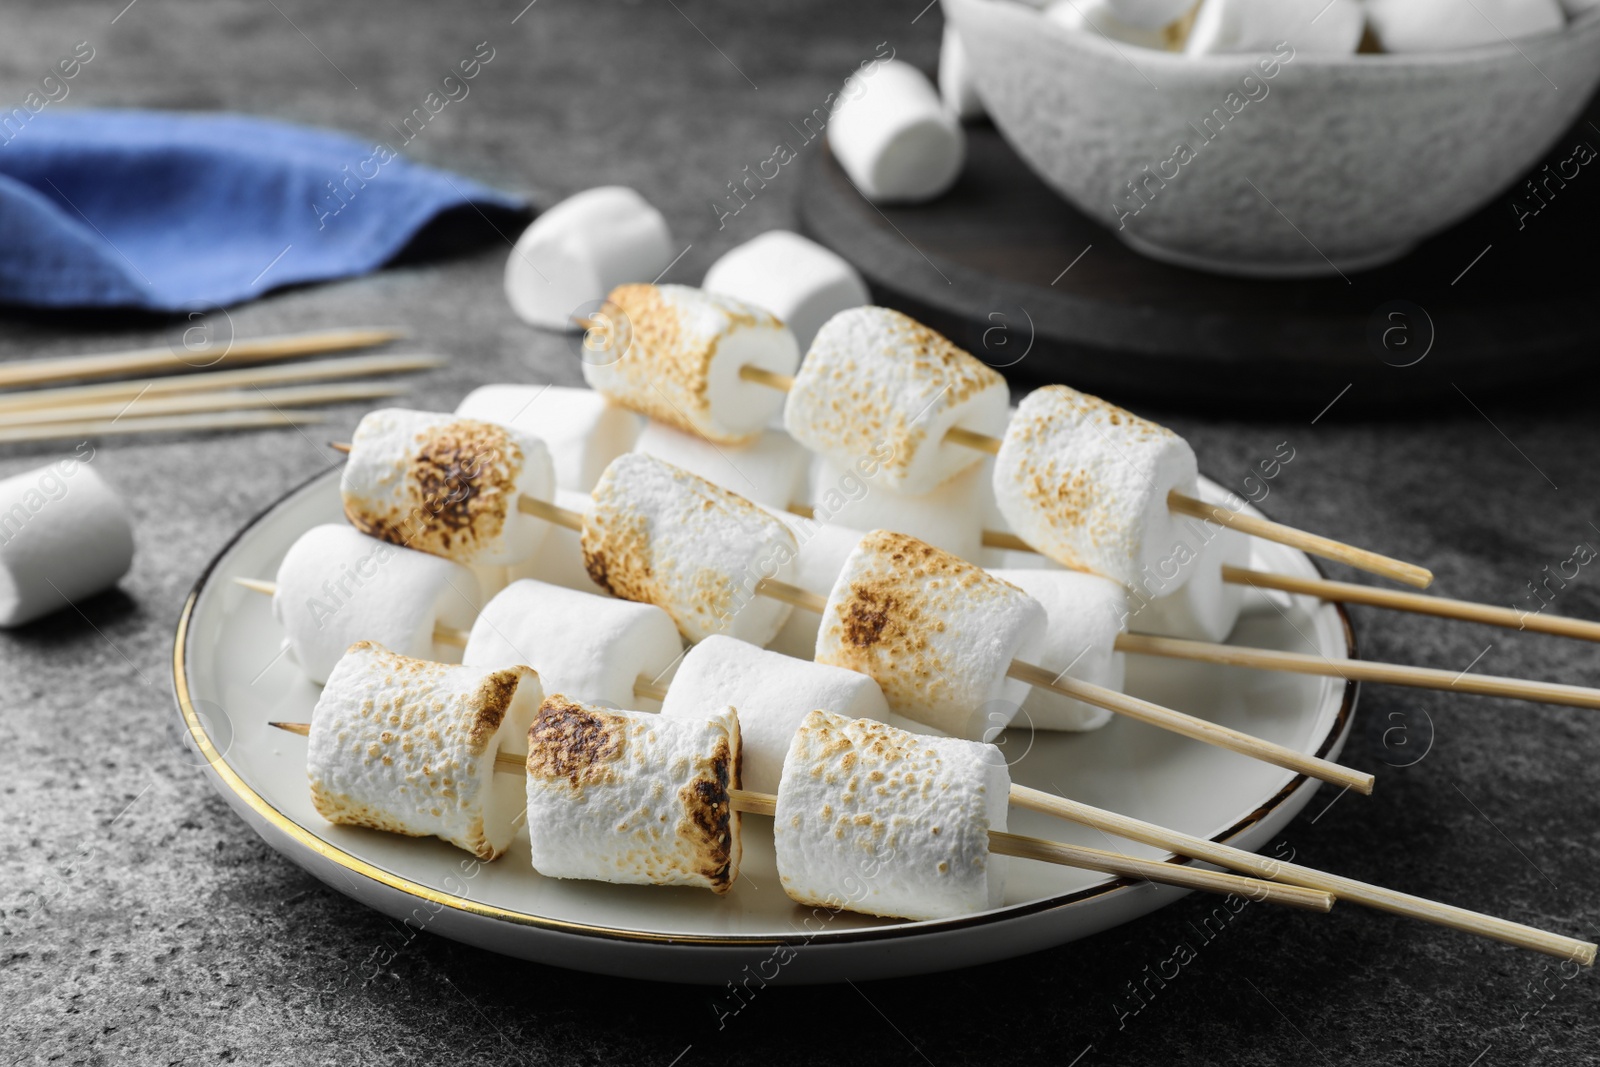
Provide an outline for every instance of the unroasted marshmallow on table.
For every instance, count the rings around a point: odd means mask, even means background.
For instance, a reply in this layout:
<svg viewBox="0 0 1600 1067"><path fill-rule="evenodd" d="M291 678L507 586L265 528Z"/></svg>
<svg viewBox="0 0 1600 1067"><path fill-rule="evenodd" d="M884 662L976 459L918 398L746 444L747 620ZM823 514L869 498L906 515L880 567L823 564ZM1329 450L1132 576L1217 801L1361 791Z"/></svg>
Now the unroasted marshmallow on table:
<svg viewBox="0 0 1600 1067"><path fill-rule="evenodd" d="M808 715L795 733L784 763L773 824L776 859L784 891L803 904L916 920L951 918L1000 906L1004 899L1006 860L989 852L989 831L1006 829L1010 784L1008 769L999 751L993 745L914 734L881 723L817 710Z"/></svg>
<svg viewBox="0 0 1600 1067"><path fill-rule="evenodd" d="M633 190L615 185L582 191L544 211L521 235L506 263L505 291L515 314L532 325L568 331L579 327L572 317L586 313L613 288L626 283L651 281L668 268L675 253L664 216Z"/></svg>
<svg viewBox="0 0 1600 1067"><path fill-rule="evenodd" d="M497 670L440 664L398 655L371 641L353 645L332 671L312 714L307 762L313 805L330 822L417 836L438 836L484 859L493 859L509 848L522 804L521 783L511 776L495 774L495 755L503 748L514 755L524 753L527 730L543 699L538 676L526 665Z"/></svg>
<svg viewBox="0 0 1600 1067"><path fill-rule="evenodd" d="M870 678L860 673L783 655L731 638L713 635L686 653L660 710L667 717L703 718L707 709L729 704L737 711L743 748L741 764L744 788L769 793L777 792L786 754L800 722L813 710L822 709L852 718L883 720L891 714L879 686Z"/></svg>
<svg viewBox="0 0 1600 1067"><path fill-rule="evenodd" d="M1555 0L1366 0L1366 18L1385 51L1398 53L1453 50L1483 45L1501 44L1507 40L1555 32L1565 26L1562 5Z"/></svg>
<svg viewBox="0 0 1600 1067"><path fill-rule="evenodd" d="M613 711L553 696L546 699L529 731L526 788L527 818L533 868L544 876L633 884L698 886L725 894L737 878L741 852L740 815L732 807L729 790L740 786L740 721L733 709L722 704L705 707L697 717L672 718L634 711Z"/></svg>
<svg viewBox="0 0 1600 1067"><path fill-rule="evenodd" d="M788 230L770 230L724 253L705 273L702 289L726 295L771 312L790 329L802 353L825 322L839 311L866 304L870 299L867 287L854 267L833 251Z"/></svg>
<svg viewBox="0 0 1600 1067"><path fill-rule="evenodd" d="M628 408L721 444L744 443L764 428L783 405L783 391L742 379L739 371L746 365L783 375L793 374L801 359L793 333L768 311L733 298L681 285L624 285L610 292L602 342L587 352L582 367L587 384Z"/></svg>
<svg viewBox="0 0 1600 1067"><path fill-rule="evenodd" d="M1184 51L1191 55L1250 52L1271 53L1286 42L1296 54L1352 54L1357 50L1365 28L1367 6L1358 0L1203 0L1187 38ZM1403 0L1413 7L1422 6L1417 0Z"/></svg>
<svg viewBox="0 0 1600 1067"><path fill-rule="evenodd" d="M611 460L632 448L646 420L592 389L542 385L499 384L479 387L467 395L455 409L458 416L505 425L542 439L551 454L557 487L587 494Z"/></svg>
<svg viewBox="0 0 1600 1067"><path fill-rule="evenodd" d="M134 550L132 524L124 500L84 461L69 457L0 481L0 627L20 626L113 586L131 567Z"/></svg>
<svg viewBox="0 0 1600 1067"><path fill-rule="evenodd" d="M340 485L346 519L362 533L465 563L495 566L516 562L534 553L549 524L518 510L520 496L550 501L555 490L553 465L541 439L511 427L447 414L383 408L363 417L354 435Z"/></svg>
<svg viewBox="0 0 1600 1067"><path fill-rule="evenodd" d="M862 531L774 509L774 514L790 528L796 538L799 554L790 582L824 599L833 589L846 561L864 535ZM768 644L770 650L807 661L814 657L820 616L810 611L794 610L789 616L778 633Z"/></svg>
<svg viewBox="0 0 1600 1067"><path fill-rule="evenodd" d="M629 453L612 462L596 487L590 511L585 515L581 541L586 566L593 581L616 597L655 604L671 615L680 632L692 643L719 632L764 646L778 632L791 610L788 604L754 592L761 578L789 581L799 551L793 534L784 523L744 499L694 475L641 453Z"/></svg>
<svg viewBox="0 0 1600 1067"><path fill-rule="evenodd" d="M993 570L989 573L1020 588L1043 606L1048 620L1042 644L1037 652L1037 665L1056 674L1121 692L1125 682L1126 656L1115 648L1116 639L1127 629L1128 596L1122 585L1095 575L1063 570L1030 569L1026 570ZM1111 719L1112 712L1039 687L1030 688L1021 706L1025 723L1042 730L1087 731L1102 727Z"/></svg>
<svg viewBox="0 0 1600 1067"><path fill-rule="evenodd" d="M870 71L851 74L840 93L843 101L832 115L827 130L828 144L837 162L864 196L879 203L927 201L943 193L958 177L965 157L964 135L956 118L946 110L937 90L918 69L901 61L885 60Z"/></svg>
<svg viewBox="0 0 1600 1067"><path fill-rule="evenodd" d="M938 66L937 82L940 95L947 110L963 121L972 121L983 117L985 109L978 92L971 68L970 58L960 37L953 25L947 22L943 30Z"/></svg>
<svg viewBox="0 0 1600 1067"><path fill-rule="evenodd" d="M1183 540L1180 519L1168 509L1169 490L1195 496L1198 489L1197 463L1191 447L1174 433L1095 397L1061 385L1039 387L1021 402L1006 431L994 471L994 496L1010 527L1031 547L1070 568L1089 571L1137 589L1146 572L1167 573L1175 546ZM1188 579L1189 570L1178 568L1171 591Z"/></svg>
<svg viewBox="0 0 1600 1067"><path fill-rule="evenodd" d="M549 694L612 707L657 710L658 702L634 694L638 678L656 684L682 653L682 642L670 616L655 606L580 592L533 580L515 581L486 605L473 627L461 661L476 666L532 665L539 673L543 689Z"/></svg>
<svg viewBox="0 0 1600 1067"><path fill-rule="evenodd" d="M324 683L350 646L361 641L374 642L397 654L423 660L456 660L460 653L456 647L435 643L434 630L440 626L464 630L472 625L481 602L479 581L467 567L440 557L400 547L363 534L343 524L323 524L307 530L289 548L277 570L272 612L286 634L294 660L313 682Z"/></svg>
<svg viewBox="0 0 1600 1067"><path fill-rule="evenodd" d="M812 466L809 498L818 506L831 499L838 503L827 512L830 521L861 530L888 529L907 534L968 560L977 559L982 547L984 510L991 495L990 457L980 456L980 461L923 494L904 494L870 476L861 476L859 467L841 469L827 456L818 456Z"/></svg>
<svg viewBox="0 0 1600 1067"><path fill-rule="evenodd" d="M905 494L924 494L982 459L983 453L944 440L953 426L997 437L1007 424L1008 389L1002 376L934 331L898 311L872 306L840 312L820 330L795 381L784 409L785 427L796 440L846 469L870 458L875 464L874 486L884 485Z"/></svg>
<svg viewBox="0 0 1600 1067"><path fill-rule="evenodd" d="M782 430L766 429L746 443L735 445L717 445L700 437L661 423L650 421L634 445L633 451L649 455L701 477L755 503L782 509L804 498L811 454Z"/></svg>
<svg viewBox="0 0 1600 1067"><path fill-rule="evenodd" d="M1034 663L1048 624L1044 608L1021 590L956 557L904 535L878 529L868 533L848 559L822 614L815 661L866 673L878 682L893 711L951 735L976 740L990 736L1011 723L1026 697L1028 684L1006 675L1014 658Z"/></svg>

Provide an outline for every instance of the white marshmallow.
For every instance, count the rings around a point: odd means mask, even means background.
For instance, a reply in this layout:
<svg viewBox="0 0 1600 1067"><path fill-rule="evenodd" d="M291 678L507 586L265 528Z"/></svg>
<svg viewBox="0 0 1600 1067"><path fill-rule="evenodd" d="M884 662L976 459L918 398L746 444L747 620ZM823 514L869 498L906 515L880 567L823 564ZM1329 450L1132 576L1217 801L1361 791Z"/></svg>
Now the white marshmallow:
<svg viewBox="0 0 1600 1067"><path fill-rule="evenodd" d="M910 535L967 560L977 559L982 547L982 520L986 501L992 494L987 463L980 462L946 480L927 493L908 495L875 481L852 477L854 469L840 469L825 455L812 464L810 497L819 513L826 513L828 520L861 530L886 529ZM864 490L849 491L864 484Z"/></svg>
<svg viewBox="0 0 1600 1067"><path fill-rule="evenodd" d="M773 825L777 864L784 891L799 903L915 920L949 918L997 907L1004 901L1005 859L989 852L989 832L1006 828L1010 780L1004 759L993 745L913 734L871 720L856 720L819 710L808 715L795 734L784 764Z"/></svg>
<svg viewBox="0 0 1600 1067"><path fill-rule="evenodd" d="M549 501L554 495L554 470L542 440L510 427L446 414L382 408L365 416L356 429L340 485L346 518L359 530L381 539L469 564L505 565L531 556L548 530L548 524L518 510L521 495Z"/></svg>
<svg viewBox="0 0 1600 1067"><path fill-rule="evenodd" d="M591 594L609 595L591 579L586 567L581 546L581 532L553 525L536 552L526 559L505 568L507 583L525 579L531 579ZM592 507L592 500L587 494L557 489L554 500L558 507L584 514Z"/></svg>
<svg viewBox="0 0 1600 1067"><path fill-rule="evenodd" d="M1070 31L1096 33L1114 41L1159 50L1168 50L1173 40L1164 26L1146 27L1131 24L1118 18L1109 0L1058 0L1046 8L1044 13L1047 18Z"/></svg>
<svg viewBox="0 0 1600 1067"><path fill-rule="evenodd" d="M1252 555L1249 536L1214 525L1196 522L1191 525L1191 543L1198 545L1195 557L1186 566L1193 574L1175 593L1148 597L1135 590L1128 626L1136 632L1214 642L1225 642L1237 623L1243 607L1244 586L1223 581L1222 566L1248 567Z"/></svg>
<svg viewBox="0 0 1600 1067"><path fill-rule="evenodd" d="M506 263L505 292L515 313L530 325L568 331L578 327L571 318L621 284L651 281L668 268L675 254L665 218L634 190L616 185L582 191L546 210L522 233Z"/></svg>
<svg viewBox="0 0 1600 1067"><path fill-rule="evenodd" d="M546 699L529 733L526 788L532 866L544 876L633 884L698 886L726 894L737 877L741 851L740 815L731 808L729 789L740 787L740 721L733 709L713 703L693 718L670 718L632 711L613 711L552 697Z"/></svg>
<svg viewBox="0 0 1600 1067"><path fill-rule="evenodd" d="M824 598L831 592L846 561L864 535L862 531L825 522L820 522L786 512L773 511L794 533L800 551L791 583ZM767 645L771 650L803 660L812 660L821 617L810 611L795 610L791 613L776 637Z"/></svg>
<svg viewBox="0 0 1600 1067"><path fill-rule="evenodd" d="M496 670L439 664L397 655L374 643L362 642L352 646L332 671L312 714L307 767L315 810L330 822L417 836L438 836L487 861L509 848L522 804L520 784L513 776L495 774L495 756L502 748L515 755L525 751L528 728L543 698L536 672L524 666Z"/></svg>
<svg viewBox="0 0 1600 1067"><path fill-rule="evenodd" d="M937 77L939 93L946 109L962 121L974 121L983 117L985 112L971 68L970 58L960 37L953 25L946 23L942 34Z"/></svg>
<svg viewBox="0 0 1600 1067"><path fill-rule="evenodd" d="M732 638L712 636L690 650L674 678L660 713L669 717L703 718L707 709L726 704L737 709L742 745L741 769L745 788L768 793L777 792L786 754L796 730L809 713L819 708L851 719L865 718L883 721L891 714L880 689L872 679L859 673L778 654Z"/></svg>
<svg viewBox="0 0 1600 1067"><path fill-rule="evenodd" d="M1127 629L1128 595L1121 585L1097 576L1071 570L991 570L992 575L1017 586L1042 604L1049 619L1036 664L1057 674L1121 692L1125 684L1126 656L1115 649L1116 638ZM1111 720L1112 712L1038 687L1030 687L1022 704L1024 718L1039 730L1086 731L1098 729Z"/></svg>
<svg viewBox="0 0 1600 1067"><path fill-rule="evenodd" d="M599 481L584 521L581 542L587 570L596 583L616 597L655 604L671 615L680 632L693 643L719 632L763 645L774 637L791 611L789 604L754 593L761 577L790 581L798 552L794 536L782 522L742 498L655 458L632 452L615 460Z"/></svg>
<svg viewBox="0 0 1600 1067"><path fill-rule="evenodd" d="M509 586L486 605L473 627L461 661L476 666L530 665L539 671L542 687L549 695L614 707L656 711L659 702L634 695L639 677L656 684L682 653L682 642L670 617L658 607L584 593L537 581L521 580Z"/></svg>
<svg viewBox="0 0 1600 1067"><path fill-rule="evenodd" d="M876 203L921 202L939 196L955 182L965 159L964 133L955 117L947 112L935 88L918 69L899 60L881 61L872 72L851 74L840 93L844 100L834 112L827 128L827 142L836 160L862 194Z"/></svg>
<svg viewBox="0 0 1600 1067"><path fill-rule="evenodd" d="M819 328L837 312L869 303L869 292L858 272L844 259L822 245L789 231L771 230L723 254L707 271L701 286L705 291L720 293L767 310L789 327L801 352L807 349Z"/></svg>
<svg viewBox="0 0 1600 1067"><path fill-rule="evenodd" d="M782 430L765 429L746 444L718 445L697 436L652 420L644 429L632 450L652 456L722 487L755 503L781 509L804 498L811 455Z"/></svg>
<svg viewBox="0 0 1600 1067"><path fill-rule="evenodd" d="M278 567L272 612L286 634L295 661L313 682L324 683L350 646L361 641L374 642L399 655L422 660L459 661L459 649L433 640L438 626L465 630L472 625L483 598L478 580L469 569L450 560L400 547L368 536L340 523L311 527L292 544Z"/></svg>
<svg viewBox="0 0 1600 1067"><path fill-rule="evenodd" d="M1189 570L1173 567L1170 556L1183 537L1179 519L1167 506L1171 489L1194 497L1198 490L1197 462L1190 446L1174 433L1103 401L1063 385L1040 387L1023 400L1006 431L994 471L994 497L1012 529L1033 548L1072 569L1089 571L1136 588L1147 570L1163 575L1177 569L1175 591L1189 577Z"/></svg>
<svg viewBox="0 0 1600 1067"><path fill-rule="evenodd" d="M733 298L683 286L625 285L610 292L602 337L582 364L586 382L625 407L721 444L743 443L763 429L783 405L783 391L741 379L740 370L746 365L784 375L793 374L801 358L793 333L769 312Z"/></svg>
<svg viewBox="0 0 1600 1067"><path fill-rule="evenodd" d="M1270 52L1286 41L1296 54L1354 54L1365 30L1366 10L1360 0L1203 0L1184 46L1187 55L1252 52ZM1415 8L1418 0L1403 0Z"/></svg>
<svg viewBox="0 0 1600 1067"><path fill-rule="evenodd" d="M785 427L797 441L846 468L872 462L875 477L900 493L923 494L982 460L982 452L945 441L947 431L956 426L983 434L1000 435L1006 424L1008 392L1004 377L937 333L892 309L868 306L839 313L818 334L796 379L784 409Z"/></svg>
<svg viewBox="0 0 1600 1067"><path fill-rule="evenodd" d="M1552 0L1369 0L1365 4L1367 18L1384 51L1397 53L1453 50L1502 43L1506 40L1556 32L1565 25L1561 5Z"/></svg>
<svg viewBox="0 0 1600 1067"><path fill-rule="evenodd" d="M1105 0L1111 12L1118 20L1127 25L1147 29L1157 29L1168 25L1184 17L1195 4L1196 0Z"/></svg>
<svg viewBox="0 0 1600 1067"><path fill-rule="evenodd" d="M847 561L822 615L815 662L857 670L877 680L893 711L952 735L977 740L995 734L1009 723L1025 699L1028 684L1006 676L1013 658L1034 662L1045 636L1047 617L1041 605L1016 587L995 578L975 566L905 535L879 530L868 533Z"/></svg>
<svg viewBox="0 0 1600 1067"><path fill-rule="evenodd" d="M543 385L484 385L470 392L456 408L456 415L508 426L540 438L551 453L557 487L587 494L611 460L632 448L646 420L591 389Z"/></svg>
<svg viewBox="0 0 1600 1067"><path fill-rule="evenodd" d="M0 481L0 627L20 626L113 586L131 567L134 549L132 526L125 501L83 460L66 458Z"/></svg>

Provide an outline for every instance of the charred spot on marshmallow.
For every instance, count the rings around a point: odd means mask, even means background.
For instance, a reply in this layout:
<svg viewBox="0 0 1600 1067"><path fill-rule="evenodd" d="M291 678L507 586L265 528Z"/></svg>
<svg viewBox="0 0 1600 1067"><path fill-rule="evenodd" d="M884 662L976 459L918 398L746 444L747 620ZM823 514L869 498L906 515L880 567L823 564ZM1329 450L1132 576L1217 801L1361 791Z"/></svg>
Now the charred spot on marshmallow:
<svg viewBox="0 0 1600 1067"><path fill-rule="evenodd" d="M622 757L628 726L625 718L600 709L573 702L558 693L545 698L529 732L527 773L542 778L566 778L573 786L610 781L612 777L610 765Z"/></svg>
<svg viewBox="0 0 1600 1067"><path fill-rule="evenodd" d="M708 881L714 892L725 893L731 888L734 859L732 850L733 814L729 790L732 786L736 764L726 739L719 739L711 753L698 761L696 778L682 787L677 794L685 812L677 828L679 834L690 843L693 850L693 868Z"/></svg>

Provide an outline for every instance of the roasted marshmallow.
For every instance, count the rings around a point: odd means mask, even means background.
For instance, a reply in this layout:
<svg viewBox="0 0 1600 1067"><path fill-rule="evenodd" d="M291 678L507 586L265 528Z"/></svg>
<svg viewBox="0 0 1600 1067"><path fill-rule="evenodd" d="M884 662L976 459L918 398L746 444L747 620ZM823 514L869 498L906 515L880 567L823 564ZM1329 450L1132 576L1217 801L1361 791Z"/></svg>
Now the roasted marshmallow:
<svg viewBox="0 0 1600 1067"><path fill-rule="evenodd" d="M504 425L541 439L551 454L557 487L587 494L603 470L615 457L633 448L646 420L591 389L543 385L504 384L483 386L470 392L455 409L458 416Z"/></svg>
<svg viewBox="0 0 1600 1067"><path fill-rule="evenodd" d="M822 325L837 312L869 303L869 291L855 268L831 250L788 230L771 230L723 254L708 270L701 285L705 291L726 295L770 312L791 329L800 351L805 351Z"/></svg>
<svg viewBox="0 0 1600 1067"><path fill-rule="evenodd" d="M0 627L20 626L113 586L131 567L134 549L132 525L125 501L84 461L69 457L0 481Z"/></svg>
<svg viewBox="0 0 1600 1067"><path fill-rule="evenodd" d="M841 90L842 102L834 112L827 127L828 144L837 162L860 192L870 200L881 203L909 203L930 200L946 191L958 177L965 158L964 134L956 118L945 109L937 90L918 69L899 60L881 61L873 71L851 74Z"/></svg>
<svg viewBox="0 0 1600 1067"><path fill-rule="evenodd" d="M1048 621L1036 664L1057 675L1121 692L1125 682L1125 655L1115 649L1116 639L1127 629L1128 595L1121 585L1095 575L1072 571L1031 569L991 571L994 576L1017 586L1044 606ZM1112 712L1039 687L1031 687L1021 705L1024 721L1041 730L1090 731L1106 725Z"/></svg>

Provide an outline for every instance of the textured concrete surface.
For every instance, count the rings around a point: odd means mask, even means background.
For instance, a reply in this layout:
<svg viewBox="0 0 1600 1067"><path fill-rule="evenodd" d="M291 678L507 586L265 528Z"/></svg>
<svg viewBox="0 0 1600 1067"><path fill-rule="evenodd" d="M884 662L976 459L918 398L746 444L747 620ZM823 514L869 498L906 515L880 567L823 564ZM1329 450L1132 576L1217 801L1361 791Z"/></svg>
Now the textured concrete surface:
<svg viewBox="0 0 1600 1067"><path fill-rule="evenodd" d="M266 848L212 793L177 741L168 670L172 629L184 595L205 561L255 512L330 461L319 441L350 432L360 412L349 406L323 432L101 442L95 464L133 498L141 555L121 589L0 641L0 1058L16 1063L749 1063L1406 1064L1574 1064L1598 1059L1600 980L1523 952L1345 906L1326 917L1251 909L1174 974L1170 960L1206 904L1194 899L1085 942L1000 965L912 980L761 992L720 1030L711 991L605 979L512 961L399 927L324 887ZM723 248L791 218L792 174L773 182L720 233L708 204L881 41L931 66L938 11L841 3L764 12L701 1L610 6L541 0L510 25L519 8L138 3L111 22L121 4L63 3L7 19L0 41L0 104L11 102L79 39L99 49L66 104L242 109L382 136L458 60L487 38L498 59L410 148L415 156L549 199L601 181L635 184L667 211L687 252L670 277L692 283ZM1513 408L1494 396L1442 396L1431 414L1370 424L1298 407L1225 424L1196 414L1158 413L1193 439L1210 474L1234 486L1282 440L1297 450L1265 502L1282 519L1399 552L1436 568L1440 593L1509 604L1583 540L1599 543L1594 403L1551 380L1543 400ZM1375 687L1367 692L1347 760L1383 773L1373 798L1321 796L1283 836L1304 862L1593 938L1599 932L1600 804L1588 781L1600 735L1593 713ZM566 343L519 327L499 294L503 247L274 298L232 312L240 335L366 322L406 322L452 365L418 383L417 403L453 404L472 385L506 379L578 381ZM1358 609L1364 651L1376 658L1599 684L1592 646ZM111 316L0 316L0 359L160 343L175 327ZM1587 565L1550 610L1600 618L1600 572ZM0 476L44 462L50 448L2 448Z"/></svg>

